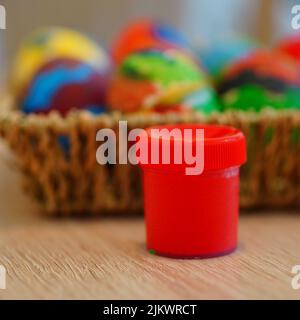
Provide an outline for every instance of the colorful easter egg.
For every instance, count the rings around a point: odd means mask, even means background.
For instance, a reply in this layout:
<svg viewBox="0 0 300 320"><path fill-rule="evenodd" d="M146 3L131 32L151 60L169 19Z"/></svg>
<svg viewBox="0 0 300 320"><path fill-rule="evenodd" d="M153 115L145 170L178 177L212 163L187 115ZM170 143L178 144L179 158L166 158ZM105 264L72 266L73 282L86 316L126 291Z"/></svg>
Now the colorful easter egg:
<svg viewBox="0 0 300 320"><path fill-rule="evenodd" d="M175 49L171 49L166 51L146 50L134 53L126 57L120 65L117 72L108 89L107 102L111 109L117 109L126 112L133 112L143 110L151 110L167 108L185 104L189 96L210 87L205 74L199 67L196 62L187 55ZM190 98L188 105L192 108L199 109L206 99L198 99L195 106L196 99Z"/></svg>
<svg viewBox="0 0 300 320"><path fill-rule="evenodd" d="M300 108L300 81L299 72L293 60L282 54L265 50L260 50L244 58L238 60L225 68L222 74L218 87L224 109L234 109L259 111L263 108L270 107L277 109L292 108Z"/></svg>
<svg viewBox="0 0 300 320"><path fill-rule="evenodd" d="M60 114L65 115L70 111L74 109L82 109L89 110L94 113L99 113L104 112L105 98L105 93L107 81L107 75L87 63L74 59L67 58L63 59L56 59L49 62L42 66L33 78L26 91L21 101L22 109L24 113L39 113L46 114L54 110L58 111Z"/></svg>
<svg viewBox="0 0 300 320"><path fill-rule="evenodd" d="M212 77L216 78L220 73L224 67L237 59L241 58L247 55L253 51L257 46L253 41L245 37L236 37L219 41L205 48L196 49L197 54L202 63L203 67L207 70Z"/></svg>
<svg viewBox="0 0 300 320"><path fill-rule="evenodd" d="M107 54L94 42L84 35L80 33L66 28L51 27L37 30L28 36L22 44L17 53L13 66L11 74L11 88L14 94L18 96L22 95L34 76L41 66L54 59L61 58L71 58L83 61L100 70L100 72L107 69L109 64L109 60Z"/></svg>
<svg viewBox="0 0 300 320"><path fill-rule="evenodd" d="M164 50L168 48L174 48L186 50L189 50L190 46L186 38L176 29L168 25L145 19L143 20L139 20L132 23L125 27L116 39L113 44L111 52L114 59L118 64L128 55L138 51L150 49L160 49Z"/></svg>

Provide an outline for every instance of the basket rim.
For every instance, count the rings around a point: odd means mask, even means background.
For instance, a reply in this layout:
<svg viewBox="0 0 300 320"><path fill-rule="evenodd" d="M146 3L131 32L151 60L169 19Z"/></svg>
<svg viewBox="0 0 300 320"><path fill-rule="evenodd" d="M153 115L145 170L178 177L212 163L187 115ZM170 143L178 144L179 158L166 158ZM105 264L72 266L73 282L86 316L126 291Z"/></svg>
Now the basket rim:
<svg viewBox="0 0 300 320"><path fill-rule="evenodd" d="M27 115L17 108L17 103L15 97L7 91L0 94L0 129L4 124L12 125L24 128L30 127L49 128L57 129L64 132L74 125L91 125L98 126L115 127L120 120L127 121L130 126L139 126L144 127L162 123L183 121L186 122L213 121L215 119L219 119L231 117L242 119L246 119L250 122L258 122L268 120L275 120L284 117L293 117L300 118L300 109L285 109L279 110L268 107L264 108L260 112L239 110L231 110L214 112L208 115L198 111L191 110L191 112L183 113L170 112L166 113L135 113L125 114L118 111L107 112L100 115L94 115L85 110L79 110L71 111L68 115L64 117L57 111L51 111L48 115L36 114L31 114Z"/></svg>

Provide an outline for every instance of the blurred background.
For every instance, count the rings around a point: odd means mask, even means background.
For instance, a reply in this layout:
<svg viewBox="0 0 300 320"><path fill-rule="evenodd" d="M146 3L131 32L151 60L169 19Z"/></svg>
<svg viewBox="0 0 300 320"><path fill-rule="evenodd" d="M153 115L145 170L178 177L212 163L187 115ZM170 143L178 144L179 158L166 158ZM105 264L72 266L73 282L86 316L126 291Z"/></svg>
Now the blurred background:
<svg viewBox="0 0 300 320"><path fill-rule="evenodd" d="M88 33L106 46L124 24L136 17L152 17L177 26L193 41L205 43L221 37L235 33L246 34L259 40L264 43L271 43L292 30L291 25L291 9L293 5L297 4L297 0L254 0L250 1L240 0L223 0L219 2L208 0L96 0L14 0L1 0L0 4L5 6L7 17L7 31L0 30L0 68L1 80L3 81L7 66L21 39L29 32L38 26L53 25L72 27Z"/></svg>
<svg viewBox="0 0 300 320"><path fill-rule="evenodd" d="M232 264L217 262L216 277L212 271L216 261L202 263L200 267L193 261L181 265L177 261L172 267L169 261L156 265L143 247L143 222L130 219L126 222L120 219L111 222L107 218L99 223L93 219L91 224L80 219L72 221L44 219L37 204L20 189L20 175L13 156L5 145L0 141L0 257L0 263L6 264L10 275L8 293L10 297L27 298L76 298L145 297L157 298L165 289L169 295L163 297L190 298L207 297L244 298L277 298L299 297L299 291L293 290L289 284L292 266L300 263L299 246L300 240L299 215L283 211L265 214L259 211L257 215L244 215L241 221L241 250L233 257ZM292 33L292 7L300 2L296 0L140 0L0 0L0 4L6 7L6 30L0 30L0 92L4 85L10 65L20 43L31 31L42 26L57 26L73 28L88 34L107 48L123 26L137 18L148 17L174 26L187 36L192 43L204 47L227 37L238 35L250 37L265 45L275 44L286 35ZM299 165L300 135L300 113L298 109L296 121L280 122L273 127L259 121L257 126L245 126L252 135L250 153L255 155L249 158L245 181L251 197L250 205L266 195L276 203L293 200L299 209L300 172ZM70 196L71 202L77 205L87 193L90 201L89 183L96 180L88 168L90 179L80 172L74 181L80 186L83 180L84 196L76 198L76 192L65 192L66 188L75 189L73 179L69 179L68 171L62 175L68 180L66 184L62 183L64 193ZM40 140L38 135L22 135L23 131L15 131L20 134L15 141L22 151L28 146L22 141L30 142L29 154L38 155L38 164L48 157L31 152ZM58 154L70 160L68 131L66 135L59 135L56 143L64 152ZM35 172L39 187L44 193L44 177L32 165L28 173ZM54 202L51 191L45 198L61 208L63 203L59 193ZM294 75L295 68L287 63L288 75ZM282 146L286 147L289 138L293 145L287 152ZM299 86L294 88L300 106ZM56 178L61 172L54 176L53 188L56 192ZM291 85L283 81L284 89L290 89ZM258 140L251 128L258 128ZM271 80L282 80L271 73ZM97 186L102 194L101 185L104 177ZM112 182L113 188L118 188L119 183ZM150 264L159 271L148 269ZM232 270L231 274L227 273L228 265ZM282 95L273 95L285 98L285 90ZM258 103L265 100L258 96ZM85 139L78 146L85 145ZM273 70L272 64L266 68ZM135 290L141 292L135 296Z"/></svg>

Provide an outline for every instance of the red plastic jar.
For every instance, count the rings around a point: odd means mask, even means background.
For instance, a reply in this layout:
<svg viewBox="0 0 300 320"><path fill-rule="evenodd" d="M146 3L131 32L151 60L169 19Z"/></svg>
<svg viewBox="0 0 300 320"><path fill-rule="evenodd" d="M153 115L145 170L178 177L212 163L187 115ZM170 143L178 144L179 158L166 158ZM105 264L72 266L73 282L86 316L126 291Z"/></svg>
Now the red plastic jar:
<svg viewBox="0 0 300 320"><path fill-rule="evenodd" d="M152 129L159 129L166 128L170 130L176 128L181 130L188 129L204 129L204 171L199 175L186 175L187 163L177 164L140 164L143 170L144 186L144 201L147 239L147 248L151 253L176 258L205 258L223 255L234 251L237 246L238 220L239 210L239 167L246 162L246 143L243 133L234 128L224 126L206 125L177 125L175 126L163 126L153 127L146 130L147 134L142 138L147 139L149 147L151 139L159 139L160 147L165 137L157 137L151 133ZM191 143L193 148L195 147L195 138L186 142L182 133L182 142ZM172 143L173 139L167 138Z"/></svg>

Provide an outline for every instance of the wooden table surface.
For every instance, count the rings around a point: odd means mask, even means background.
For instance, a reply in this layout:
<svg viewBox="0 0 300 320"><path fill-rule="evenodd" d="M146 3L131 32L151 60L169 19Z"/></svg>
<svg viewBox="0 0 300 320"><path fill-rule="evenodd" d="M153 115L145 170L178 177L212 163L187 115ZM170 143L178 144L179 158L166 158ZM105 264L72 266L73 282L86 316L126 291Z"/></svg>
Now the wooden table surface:
<svg viewBox="0 0 300 320"><path fill-rule="evenodd" d="M150 255L145 249L145 236L143 219L139 217L121 218L123 217L77 220L67 220L43 218L29 199L22 194L18 184L19 177L2 159L8 160L6 152L1 151L2 155L0 163L0 264L7 269L7 290L0 290L0 299L211 299L300 299L300 290L292 290L291 281L292 277L291 268L295 265L300 265L300 213L282 212L261 212L242 214L240 221L240 248L234 253L225 257L203 260L176 260Z"/></svg>

